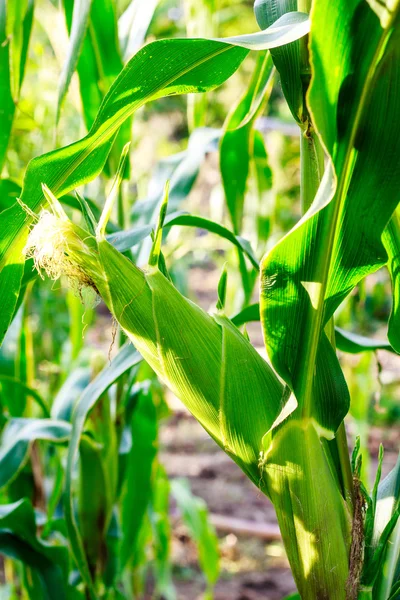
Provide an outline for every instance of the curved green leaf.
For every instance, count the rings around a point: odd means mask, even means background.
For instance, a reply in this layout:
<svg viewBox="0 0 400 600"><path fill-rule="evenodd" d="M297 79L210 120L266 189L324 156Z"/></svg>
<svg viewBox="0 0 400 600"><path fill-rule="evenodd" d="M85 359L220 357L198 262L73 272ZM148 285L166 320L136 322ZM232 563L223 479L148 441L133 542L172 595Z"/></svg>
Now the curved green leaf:
<svg viewBox="0 0 400 600"><path fill-rule="evenodd" d="M233 232L216 222L199 216L183 212L169 214L164 220L164 229L174 226L186 226L199 228L215 234L229 241L248 257L254 269L258 272L259 266L258 261L249 242L240 236L236 236ZM124 252L142 241L150 235L153 230L152 225L136 226L130 230L123 231L111 234L106 239L120 252Z"/></svg>
<svg viewBox="0 0 400 600"><path fill-rule="evenodd" d="M259 263L253 251L249 242L240 236L236 235L228 229L216 222L199 216L183 213L178 214L174 213L167 216L164 222L164 227L166 228L175 225L187 226L199 228L208 231L228 240L244 253L249 259L255 270L258 271L259 267Z"/></svg>
<svg viewBox="0 0 400 600"><path fill-rule="evenodd" d="M26 498L12 504L0 505L0 552L15 559L19 560L32 569L36 577L32 585L36 592L31 597L37 598L39 593L47 600L66 600L68 595L67 573L68 563L68 549L63 546L51 546L37 537L34 510Z"/></svg>
<svg viewBox="0 0 400 600"><path fill-rule="evenodd" d="M6 485L16 477L28 459L29 453L29 448L32 442L36 440L44 440L53 443L58 443L62 444L68 441L71 433L71 425L64 421L52 419L29 419L17 418L10 421L5 429L3 433L0 450L0 489Z"/></svg>
<svg viewBox="0 0 400 600"><path fill-rule="evenodd" d="M88 135L80 141L32 160L29 165L25 176L22 200L32 211L38 212L45 202L41 186L43 182L59 197L76 187L95 178L102 170L118 130L124 122L134 111L147 102L166 95L197 92L210 90L220 85L234 73L247 54L249 49L264 49L285 44L307 33L309 28L308 16L290 12L270 28L263 32L221 40L182 40L176 39L156 41L143 48L129 62L109 90ZM0 339L8 327L18 295L22 270L22 251L31 217L18 204L0 214L0 227L3 233L0 243L0 259L1 273L0 290L3 300L0 327Z"/></svg>
<svg viewBox="0 0 400 600"><path fill-rule="evenodd" d="M346 331L338 327L335 327L335 339L337 348L342 351L353 354L359 353L365 351L386 350L394 353L394 351L390 343L384 340L377 340L370 338L361 335Z"/></svg>

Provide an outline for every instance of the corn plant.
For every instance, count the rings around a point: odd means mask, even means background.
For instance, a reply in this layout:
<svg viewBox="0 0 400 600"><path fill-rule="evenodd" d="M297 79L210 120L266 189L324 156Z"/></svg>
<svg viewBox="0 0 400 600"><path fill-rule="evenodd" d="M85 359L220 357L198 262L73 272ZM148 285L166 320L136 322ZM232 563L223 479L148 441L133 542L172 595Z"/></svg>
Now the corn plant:
<svg viewBox="0 0 400 600"><path fill-rule="evenodd" d="M77 294L90 303L100 296L120 326L159 378L181 399L215 441L273 503L293 574L301 599L397 598L399 594L399 465L380 483L382 451L375 484L370 492L362 483L359 442L350 460L344 422L351 400L335 349L334 312L361 280L387 263L393 282L393 310L389 322L389 343L398 352L398 224L395 212L398 204L400 125L398 113L400 86L400 2L366 0L260 1L254 7L261 32L223 39L173 39L156 41L144 47L128 62L105 95L86 137L71 145L36 158L28 165L20 200L0 215L2 230L0 242L2 313L2 332L6 331L20 299L25 257L31 258L39 271L55 279L64 274ZM270 365L255 350L244 333L235 325L248 319L245 313L231 321L225 313L227 273L221 275L216 310L210 315L180 294L172 283L162 251L163 232L175 223L168 211L168 184L160 205L147 267L141 270L127 255L134 232L128 230L108 237L107 229L124 170L125 147L113 188L98 220L85 200L81 199L84 227L71 222L61 203L64 195L116 165L112 147L127 119L143 104L165 95L207 92L222 84L235 72L251 50L271 54L260 56L250 88L228 118L221 143L221 168L233 232L202 220L202 225L230 239L239 249L246 304L250 299L254 277L249 278L243 254L260 273L260 307L252 307L260 316ZM245 160L262 158L266 152L253 124L268 96L273 64L280 76L283 93L299 129L301 144L301 198L303 215L295 227L264 255L259 265L250 247L239 237L248 169L237 173L236 149L245 142ZM78 453L82 464L98 451L83 434L87 415L96 401L89 395L74 412L68 450L65 510L71 549L88 597L97 598L99 589L90 549L85 542L85 526L78 527L74 512L72 478ZM71 38L79 39L80 19L72 15ZM75 68L77 45L68 66Z"/></svg>

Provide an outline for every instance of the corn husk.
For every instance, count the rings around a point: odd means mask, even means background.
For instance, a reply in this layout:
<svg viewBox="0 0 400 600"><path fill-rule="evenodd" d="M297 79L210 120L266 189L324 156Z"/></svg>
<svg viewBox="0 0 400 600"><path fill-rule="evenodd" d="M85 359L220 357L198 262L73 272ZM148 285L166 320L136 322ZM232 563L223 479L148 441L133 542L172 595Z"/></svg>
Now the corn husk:
<svg viewBox="0 0 400 600"><path fill-rule="evenodd" d="M45 245L38 243L38 224L28 240L26 253L34 258L38 268L46 271L53 277L65 273L75 291L83 297L97 293L104 301L112 314L130 339L159 377L186 406L213 438L239 465L256 485L262 487L262 475L259 464L263 437L279 415L284 405L283 387L271 368L236 327L222 313L210 315L184 297L179 292L157 267L142 271L104 239L97 239L66 219L53 216L53 228L46 213ZM56 258L57 264L53 265L52 256Z"/></svg>
<svg viewBox="0 0 400 600"><path fill-rule="evenodd" d="M243 335L220 310L210 316L181 294L154 264L147 270L141 270L100 236L96 238L63 217L53 215L53 221L46 215L46 230L45 243L40 244L40 233L32 232L26 251L35 261L38 269L44 269L53 277L63 271L78 294L82 296L99 295L127 335L159 377L185 405L219 445L230 455L246 474L274 503L288 556L302 599L345 600L351 525L351 518L326 440L321 439L314 420L297 420L290 406L293 396L282 385L272 370ZM52 255L59 261L54 267Z"/></svg>

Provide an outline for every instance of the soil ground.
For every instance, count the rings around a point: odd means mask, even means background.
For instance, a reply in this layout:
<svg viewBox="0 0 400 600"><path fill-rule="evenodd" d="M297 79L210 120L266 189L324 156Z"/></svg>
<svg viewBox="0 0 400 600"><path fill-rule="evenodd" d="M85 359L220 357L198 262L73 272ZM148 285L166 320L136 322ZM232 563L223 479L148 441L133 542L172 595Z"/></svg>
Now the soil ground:
<svg viewBox="0 0 400 600"><path fill-rule="evenodd" d="M185 411L179 409L162 429L161 438L161 459L170 477L184 477L189 481L193 493L203 498L206 502L210 513L261 524L276 524L274 509L269 501L247 478L233 462L214 442L196 421ZM215 600L279 600L295 589L281 541L266 542L251 536L238 536L232 533L225 533L219 536L221 556L221 577L216 587ZM200 598L204 589L204 582L197 568L196 550L186 534L183 525L178 521L174 529L173 558L175 565L175 580L180 600L196 600Z"/></svg>

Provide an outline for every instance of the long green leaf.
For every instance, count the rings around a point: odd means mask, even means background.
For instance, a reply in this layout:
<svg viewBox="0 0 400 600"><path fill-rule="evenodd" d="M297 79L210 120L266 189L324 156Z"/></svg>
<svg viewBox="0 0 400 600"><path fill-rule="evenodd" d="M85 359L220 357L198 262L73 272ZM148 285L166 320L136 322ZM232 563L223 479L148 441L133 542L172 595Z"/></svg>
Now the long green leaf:
<svg viewBox="0 0 400 600"><path fill-rule="evenodd" d="M36 213L45 202L41 186L44 181L58 197L76 187L95 178L102 170L118 130L127 118L142 105L149 101L167 95L211 90L226 81L238 67L250 50L264 49L288 43L306 34L310 28L307 15L292 13L285 16L269 29L258 33L219 40L183 40L175 39L153 42L138 52L129 62L111 87L87 136L78 142L30 161L25 177L21 201ZM12 317L18 296L22 271L22 253L27 233L27 227L32 218L18 204L0 214L0 227L3 233L0 243L0 290L3 300L3 307L0 323L0 339L2 339Z"/></svg>
<svg viewBox="0 0 400 600"><path fill-rule="evenodd" d="M386 350L394 353L394 351L390 343L385 340L378 340L350 332L344 330L338 327L335 327L335 339L337 347L341 351L353 354L359 353L364 351Z"/></svg>
<svg viewBox="0 0 400 600"><path fill-rule="evenodd" d="M92 0L90 13L87 19L87 28L76 67L78 75L85 123L88 131L92 126L104 97L123 67L118 41L116 9L113 0ZM120 129L112 156L116 155L115 164L117 162L123 147L130 137L131 122L129 118ZM64 0L64 4L67 22L70 29L73 20L74 0ZM130 172L127 168L126 173Z"/></svg>
<svg viewBox="0 0 400 600"><path fill-rule="evenodd" d="M157 442L158 430L156 409L152 395L152 389L150 385L146 390L142 390L138 393L137 402L132 417L132 421L130 425L130 433L132 437L132 444L128 458L122 490L121 501L121 516L123 536L120 554L121 570L125 567L130 558L134 557L137 551L138 538L152 494L154 462L157 452Z"/></svg>
<svg viewBox="0 0 400 600"><path fill-rule="evenodd" d="M302 71L304 67L301 62L301 53L300 42L295 41L289 45L272 50L271 54L275 65L280 75L282 88L290 109L295 119L300 123L305 122L307 115L304 99L304 87ZM254 5L254 10L257 21L261 29L267 28L277 19L286 13L297 10L300 3L298 0L255 0Z"/></svg>
<svg viewBox="0 0 400 600"><path fill-rule="evenodd" d="M36 440L45 440L52 443L63 444L69 440L71 432L71 425L64 421L52 419L28 419L18 418L10 421L3 433L0 450L0 488L5 486L16 477L28 459L30 445Z"/></svg>
<svg viewBox="0 0 400 600"><path fill-rule="evenodd" d="M124 60L129 59L142 45L145 39L146 34L159 0L131 0L129 5L120 17L118 21L118 29L120 45Z"/></svg>
<svg viewBox="0 0 400 600"><path fill-rule="evenodd" d="M85 423L89 412L98 400L117 379L129 369L140 362L141 358L140 354L128 343L121 348L115 358L93 381L84 391L75 408L72 419L72 430L68 453L66 477L65 517L72 551L83 579L88 588L91 598L96 598L93 586L91 574L89 569L81 536L75 519L72 488L74 468Z"/></svg>
<svg viewBox="0 0 400 600"><path fill-rule="evenodd" d="M28 47L33 20L34 0L25 0L10 2L6 0L0 0L0 118L1 122L0 135L0 174L2 169L10 136L12 124L24 73Z"/></svg>
<svg viewBox="0 0 400 600"><path fill-rule="evenodd" d="M71 80L79 59L79 55L83 44L88 24L92 0L75 0L73 4L73 10L69 44L67 56L62 69L60 77L57 103L56 120L58 124L62 105L68 90Z"/></svg>
<svg viewBox="0 0 400 600"><path fill-rule="evenodd" d="M391 344L396 351L400 353L400 335L399 331L400 313L400 224L400 220L399 209L397 209L393 215L383 234L383 242L389 258L387 266L391 276L392 284L392 308L388 326L388 337Z"/></svg>
<svg viewBox="0 0 400 600"><path fill-rule="evenodd" d="M253 154L254 136L254 123L265 102L267 89L271 84L271 78L273 71L273 64L270 55L258 55L258 57L250 84L244 93L228 115L224 125L224 132L220 142L220 168L226 201L235 233L241 233L245 195L251 160Z"/></svg>

